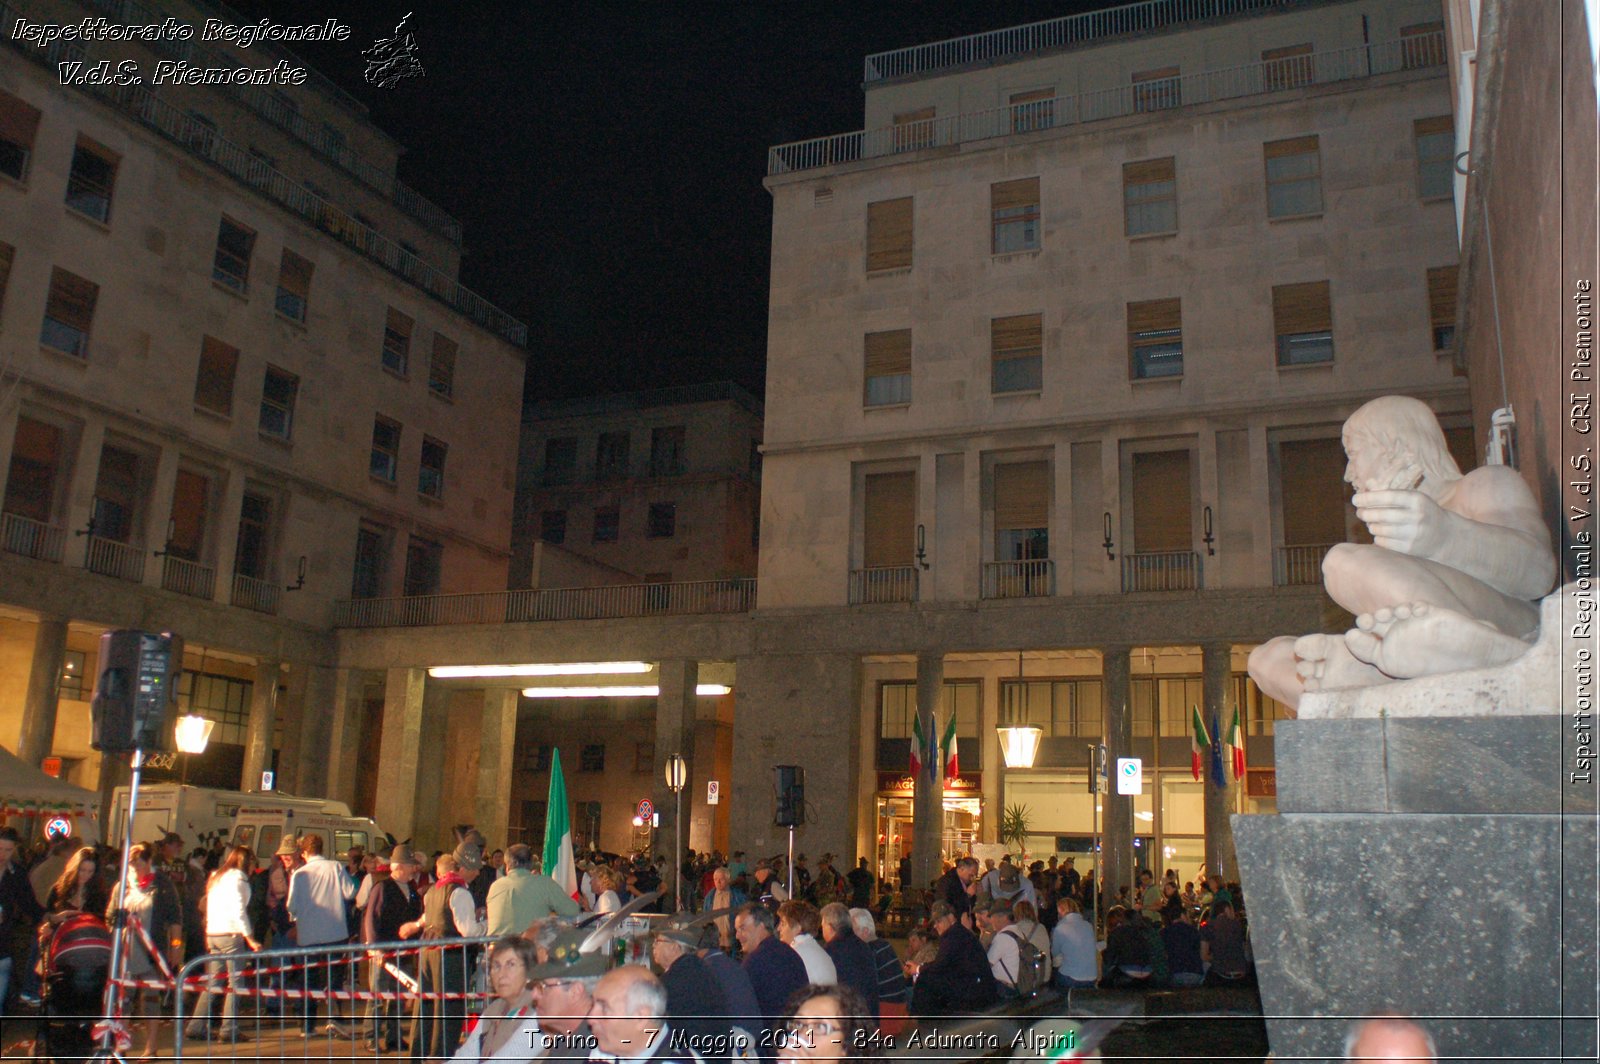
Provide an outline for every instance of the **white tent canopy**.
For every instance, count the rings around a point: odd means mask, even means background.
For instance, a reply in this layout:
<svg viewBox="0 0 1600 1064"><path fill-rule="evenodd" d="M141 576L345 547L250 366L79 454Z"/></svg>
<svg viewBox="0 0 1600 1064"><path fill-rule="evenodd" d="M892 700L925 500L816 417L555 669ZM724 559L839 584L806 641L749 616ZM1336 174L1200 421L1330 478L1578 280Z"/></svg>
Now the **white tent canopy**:
<svg viewBox="0 0 1600 1064"><path fill-rule="evenodd" d="M0 819L23 817L63 815L72 820L76 834L87 841L97 841L100 835L96 821L100 799L97 793L50 776L38 768L23 761L8 749L0 746Z"/></svg>

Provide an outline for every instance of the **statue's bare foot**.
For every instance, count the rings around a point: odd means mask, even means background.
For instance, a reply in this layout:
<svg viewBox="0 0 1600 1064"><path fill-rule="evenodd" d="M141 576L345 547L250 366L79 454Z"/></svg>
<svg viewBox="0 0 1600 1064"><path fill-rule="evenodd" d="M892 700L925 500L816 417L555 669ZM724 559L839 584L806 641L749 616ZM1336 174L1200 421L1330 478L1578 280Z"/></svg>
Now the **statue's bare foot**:
<svg viewBox="0 0 1600 1064"><path fill-rule="evenodd" d="M1312 634L1296 638L1294 645L1296 672L1306 692L1372 685L1385 682L1388 678L1376 668L1354 657L1346 646L1345 638L1338 635Z"/></svg>
<svg viewBox="0 0 1600 1064"><path fill-rule="evenodd" d="M1425 603L1410 603L1359 615L1356 627L1346 633L1344 642L1351 654L1391 677L1406 679L1474 668L1503 665L1526 653L1529 644L1507 635L1487 623L1446 608Z"/></svg>

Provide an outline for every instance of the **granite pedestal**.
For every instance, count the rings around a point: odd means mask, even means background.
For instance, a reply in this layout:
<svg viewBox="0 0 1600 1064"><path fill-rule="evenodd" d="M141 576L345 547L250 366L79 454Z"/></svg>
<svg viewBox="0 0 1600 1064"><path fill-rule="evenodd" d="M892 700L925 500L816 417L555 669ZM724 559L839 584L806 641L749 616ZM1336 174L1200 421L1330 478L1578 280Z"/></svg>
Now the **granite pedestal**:
<svg viewBox="0 0 1600 1064"><path fill-rule="evenodd" d="M1234 816L1234 832L1270 1044L1278 1059L1339 1060L1352 1018L1392 1010L1415 1016L1435 1035L1441 1059L1595 1059L1597 856L1595 787L1569 781L1570 717L1546 716L1281 721L1275 730L1279 814Z"/></svg>

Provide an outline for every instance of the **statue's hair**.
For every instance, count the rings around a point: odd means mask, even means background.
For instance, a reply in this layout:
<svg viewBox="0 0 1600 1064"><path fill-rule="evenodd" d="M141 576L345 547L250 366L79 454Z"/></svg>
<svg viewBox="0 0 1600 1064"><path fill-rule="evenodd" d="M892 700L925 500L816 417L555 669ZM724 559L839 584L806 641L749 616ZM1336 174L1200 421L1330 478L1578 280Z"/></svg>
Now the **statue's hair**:
<svg viewBox="0 0 1600 1064"><path fill-rule="evenodd" d="M1390 395L1377 398L1366 403L1348 418L1343 427L1343 436L1357 435L1372 441L1388 450L1403 448L1411 451L1425 476L1437 483L1447 483L1461 478L1462 472L1450 452L1443 433L1431 408L1419 400L1405 396Z"/></svg>

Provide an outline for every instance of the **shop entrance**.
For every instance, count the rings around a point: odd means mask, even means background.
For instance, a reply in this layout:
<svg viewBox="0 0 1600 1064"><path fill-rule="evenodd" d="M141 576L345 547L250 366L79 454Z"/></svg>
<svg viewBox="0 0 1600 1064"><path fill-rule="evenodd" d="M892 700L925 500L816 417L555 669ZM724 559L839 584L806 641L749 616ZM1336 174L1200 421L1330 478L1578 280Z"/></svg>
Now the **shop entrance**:
<svg viewBox="0 0 1600 1064"><path fill-rule="evenodd" d="M876 803L876 871L880 878L892 883L902 883L903 870L907 871L913 837L913 800L909 793L879 793ZM950 861L969 852L979 837L982 815L982 799L975 793L957 792L944 795L941 830L941 861Z"/></svg>

